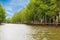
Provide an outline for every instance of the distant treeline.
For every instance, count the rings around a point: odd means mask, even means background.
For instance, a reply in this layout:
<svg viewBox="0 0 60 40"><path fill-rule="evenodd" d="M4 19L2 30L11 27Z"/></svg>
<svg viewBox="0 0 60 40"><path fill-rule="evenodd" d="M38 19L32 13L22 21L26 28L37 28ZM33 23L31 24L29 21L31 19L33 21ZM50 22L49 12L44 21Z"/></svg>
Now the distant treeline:
<svg viewBox="0 0 60 40"><path fill-rule="evenodd" d="M20 11L15 13L11 18L8 18L6 22L17 23L37 23L35 22L42 23L60 23L60 0L29 0L31 1L27 4L29 5L25 5L27 6L21 10Z"/></svg>

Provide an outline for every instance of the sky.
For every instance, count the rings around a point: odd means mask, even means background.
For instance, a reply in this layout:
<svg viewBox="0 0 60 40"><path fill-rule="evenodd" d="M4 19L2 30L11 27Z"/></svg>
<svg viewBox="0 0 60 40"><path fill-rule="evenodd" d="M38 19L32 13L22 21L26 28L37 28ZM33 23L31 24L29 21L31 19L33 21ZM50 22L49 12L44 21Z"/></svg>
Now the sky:
<svg viewBox="0 0 60 40"><path fill-rule="evenodd" d="M29 0L0 0L0 4L1 2L6 11L7 17L11 17L15 12L19 11L24 8L26 7L26 6L29 2Z"/></svg>

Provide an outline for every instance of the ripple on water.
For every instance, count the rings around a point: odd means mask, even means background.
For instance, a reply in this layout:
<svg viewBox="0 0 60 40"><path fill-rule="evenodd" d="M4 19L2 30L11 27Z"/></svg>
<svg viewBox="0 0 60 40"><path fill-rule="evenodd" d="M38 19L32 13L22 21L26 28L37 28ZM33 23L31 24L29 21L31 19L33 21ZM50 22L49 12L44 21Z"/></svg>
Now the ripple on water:
<svg viewBox="0 0 60 40"><path fill-rule="evenodd" d="M6 24L6 25L4 25L0 28L0 30L2 30L1 34L0 34L2 38L1 40L60 40L59 36L60 37L60 28L55 28L55 27L41 27L41 26L29 26L24 24ZM1 34L2 34L2 35Z"/></svg>

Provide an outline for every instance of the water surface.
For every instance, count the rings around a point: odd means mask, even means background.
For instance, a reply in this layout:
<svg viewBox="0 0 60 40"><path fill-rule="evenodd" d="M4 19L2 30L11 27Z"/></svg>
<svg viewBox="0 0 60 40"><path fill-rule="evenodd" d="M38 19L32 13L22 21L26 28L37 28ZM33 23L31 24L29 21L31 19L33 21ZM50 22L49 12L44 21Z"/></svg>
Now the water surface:
<svg viewBox="0 0 60 40"><path fill-rule="evenodd" d="M0 40L60 40L60 27L54 27L52 26L53 27L49 26L45 27L47 26L31 26L23 24L3 24L5 25L1 25L0 28Z"/></svg>

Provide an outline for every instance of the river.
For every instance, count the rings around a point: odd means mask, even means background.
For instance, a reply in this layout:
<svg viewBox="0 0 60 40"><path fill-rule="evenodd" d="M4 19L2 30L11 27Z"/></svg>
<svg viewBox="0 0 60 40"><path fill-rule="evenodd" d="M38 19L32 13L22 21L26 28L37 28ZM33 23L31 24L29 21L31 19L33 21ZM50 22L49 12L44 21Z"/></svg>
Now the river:
<svg viewBox="0 0 60 40"><path fill-rule="evenodd" d="M53 27L49 26L34 26L23 24L3 24L5 25L0 25L0 40L60 40L60 27L55 27L51 26Z"/></svg>

